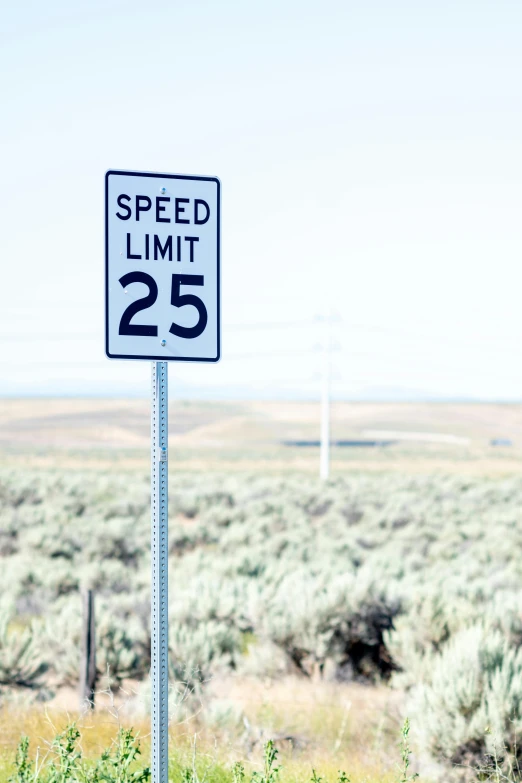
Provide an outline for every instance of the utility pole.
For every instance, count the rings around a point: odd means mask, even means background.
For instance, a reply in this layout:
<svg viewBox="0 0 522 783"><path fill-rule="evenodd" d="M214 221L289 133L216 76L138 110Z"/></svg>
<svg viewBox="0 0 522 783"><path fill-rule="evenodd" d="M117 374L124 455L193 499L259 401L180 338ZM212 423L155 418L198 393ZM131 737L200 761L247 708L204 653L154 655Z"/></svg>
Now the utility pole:
<svg viewBox="0 0 522 783"><path fill-rule="evenodd" d="M332 316L329 312L324 318L323 331L323 361L321 391L321 426L320 449L320 476L321 480L327 480L329 476L330 464L330 409L331 377L331 326Z"/></svg>

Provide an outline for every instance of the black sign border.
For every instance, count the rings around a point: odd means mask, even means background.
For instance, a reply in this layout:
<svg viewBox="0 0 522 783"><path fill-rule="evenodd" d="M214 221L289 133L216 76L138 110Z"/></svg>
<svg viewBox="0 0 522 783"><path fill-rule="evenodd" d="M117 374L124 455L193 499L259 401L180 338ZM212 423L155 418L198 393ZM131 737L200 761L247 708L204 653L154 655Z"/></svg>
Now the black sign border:
<svg viewBox="0 0 522 783"><path fill-rule="evenodd" d="M221 212L221 184L219 179L215 177L147 172L140 172L124 170L108 170L105 175L105 354L110 359L116 359L145 361L166 361L216 363L221 359ZM112 175L151 178L156 178L213 182L217 185L217 354L215 358L184 357L141 355L128 355L110 354L109 349L109 199L108 195L109 185L109 177Z"/></svg>

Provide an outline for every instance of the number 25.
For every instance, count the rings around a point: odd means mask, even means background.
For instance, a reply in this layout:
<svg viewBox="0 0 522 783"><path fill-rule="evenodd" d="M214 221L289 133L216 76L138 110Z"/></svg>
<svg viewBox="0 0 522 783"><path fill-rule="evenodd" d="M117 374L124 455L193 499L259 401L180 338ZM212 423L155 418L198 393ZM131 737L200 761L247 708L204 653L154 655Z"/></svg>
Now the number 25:
<svg viewBox="0 0 522 783"><path fill-rule="evenodd" d="M125 310L120 320L119 335L146 336L157 336L159 328L155 325L134 324L130 321L137 313L150 307L156 302L158 295L158 287L153 277L147 273L137 271L127 273L118 280L124 288L133 283L142 283L148 287L149 293L145 296L131 303ZM198 321L193 327L187 327L172 323L169 330L174 336L190 339L200 336L207 326L208 318L206 307L200 298L192 294L181 294L181 285L203 286L205 278L201 275L172 274L171 304L176 307L191 305L195 307L199 316Z"/></svg>

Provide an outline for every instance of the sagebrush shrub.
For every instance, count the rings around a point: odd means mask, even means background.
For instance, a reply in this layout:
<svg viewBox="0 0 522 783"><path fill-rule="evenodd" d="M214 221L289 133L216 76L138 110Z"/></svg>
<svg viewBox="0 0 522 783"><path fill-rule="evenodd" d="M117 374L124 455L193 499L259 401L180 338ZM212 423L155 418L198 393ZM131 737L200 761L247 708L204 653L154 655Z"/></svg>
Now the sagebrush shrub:
<svg viewBox="0 0 522 783"><path fill-rule="evenodd" d="M422 688L431 689L424 723L436 723L445 708L455 737L448 746L454 759L478 731L471 716L485 714L494 732L500 731L510 749L512 725L494 714L501 697L516 716L518 649L522 641L521 587L522 479L464 479L453 476L352 475L333 479L326 486L311 477L208 474L204 476L175 473L170 484L170 664L173 681L188 682L193 693L220 668L245 669L246 659L260 675L292 670L311 675L372 680L388 676L418 699ZM150 657L150 552L149 478L147 472L123 475L0 470L0 594L14 609L13 619L0 628L0 667L5 689L21 686L42 696L44 686L77 683L81 585L89 584L96 590L98 667L120 682L130 677L147 680ZM488 639L502 640L502 665L488 673L485 637L471 644L480 674L470 685L470 668L455 650L481 626ZM450 683L439 673L440 661L452 655L460 660ZM472 688L480 708L461 708L466 688ZM476 756L488 751L490 734L480 739ZM440 751L428 730L429 745L436 756ZM270 651L278 649L277 666Z"/></svg>
<svg viewBox="0 0 522 783"><path fill-rule="evenodd" d="M412 691L411 711L421 738L421 743L434 758L448 760L453 764L475 767L483 764L485 757L501 751L502 762L508 764L519 751L517 742L522 726L522 648L513 648L502 633L481 623L459 631L449 640L435 657L424 681Z"/></svg>
<svg viewBox="0 0 522 783"><path fill-rule="evenodd" d="M27 627L20 627L15 624L14 614L5 607L0 613L0 695L3 689L16 687L27 689L38 689L43 683L44 676L49 668L49 664L46 657L45 644L41 627L34 623Z"/></svg>

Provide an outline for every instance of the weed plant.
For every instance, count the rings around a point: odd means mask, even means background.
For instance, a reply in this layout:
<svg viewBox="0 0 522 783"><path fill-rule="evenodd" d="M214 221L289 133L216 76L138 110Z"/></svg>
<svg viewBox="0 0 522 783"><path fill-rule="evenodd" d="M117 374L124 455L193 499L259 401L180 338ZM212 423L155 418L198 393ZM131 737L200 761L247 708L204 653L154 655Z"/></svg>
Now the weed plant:
<svg viewBox="0 0 522 783"><path fill-rule="evenodd" d="M17 749L13 773L8 779L8 783L148 783L151 776L150 768L140 761L140 741L131 729L120 729L112 744L96 758L86 759L81 748L81 732L73 722L51 741L47 752L42 759L36 761L30 757L28 737L22 737ZM235 762L229 770L217 764L213 767L202 768L195 756L189 766L182 764L170 764L169 779L173 783L204 783L209 780L218 783L280 783L284 768L278 763L278 751L272 739L264 744L261 770L254 769L248 775L242 762ZM408 783L418 776L408 774L410 750L408 744L409 724L405 723L402 732L402 765L394 778L382 779L382 783ZM308 779L302 778L304 783L330 783L313 768ZM336 783L352 783L352 778L340 769ZM367 779L364 783L379 783Z"/></svg>

